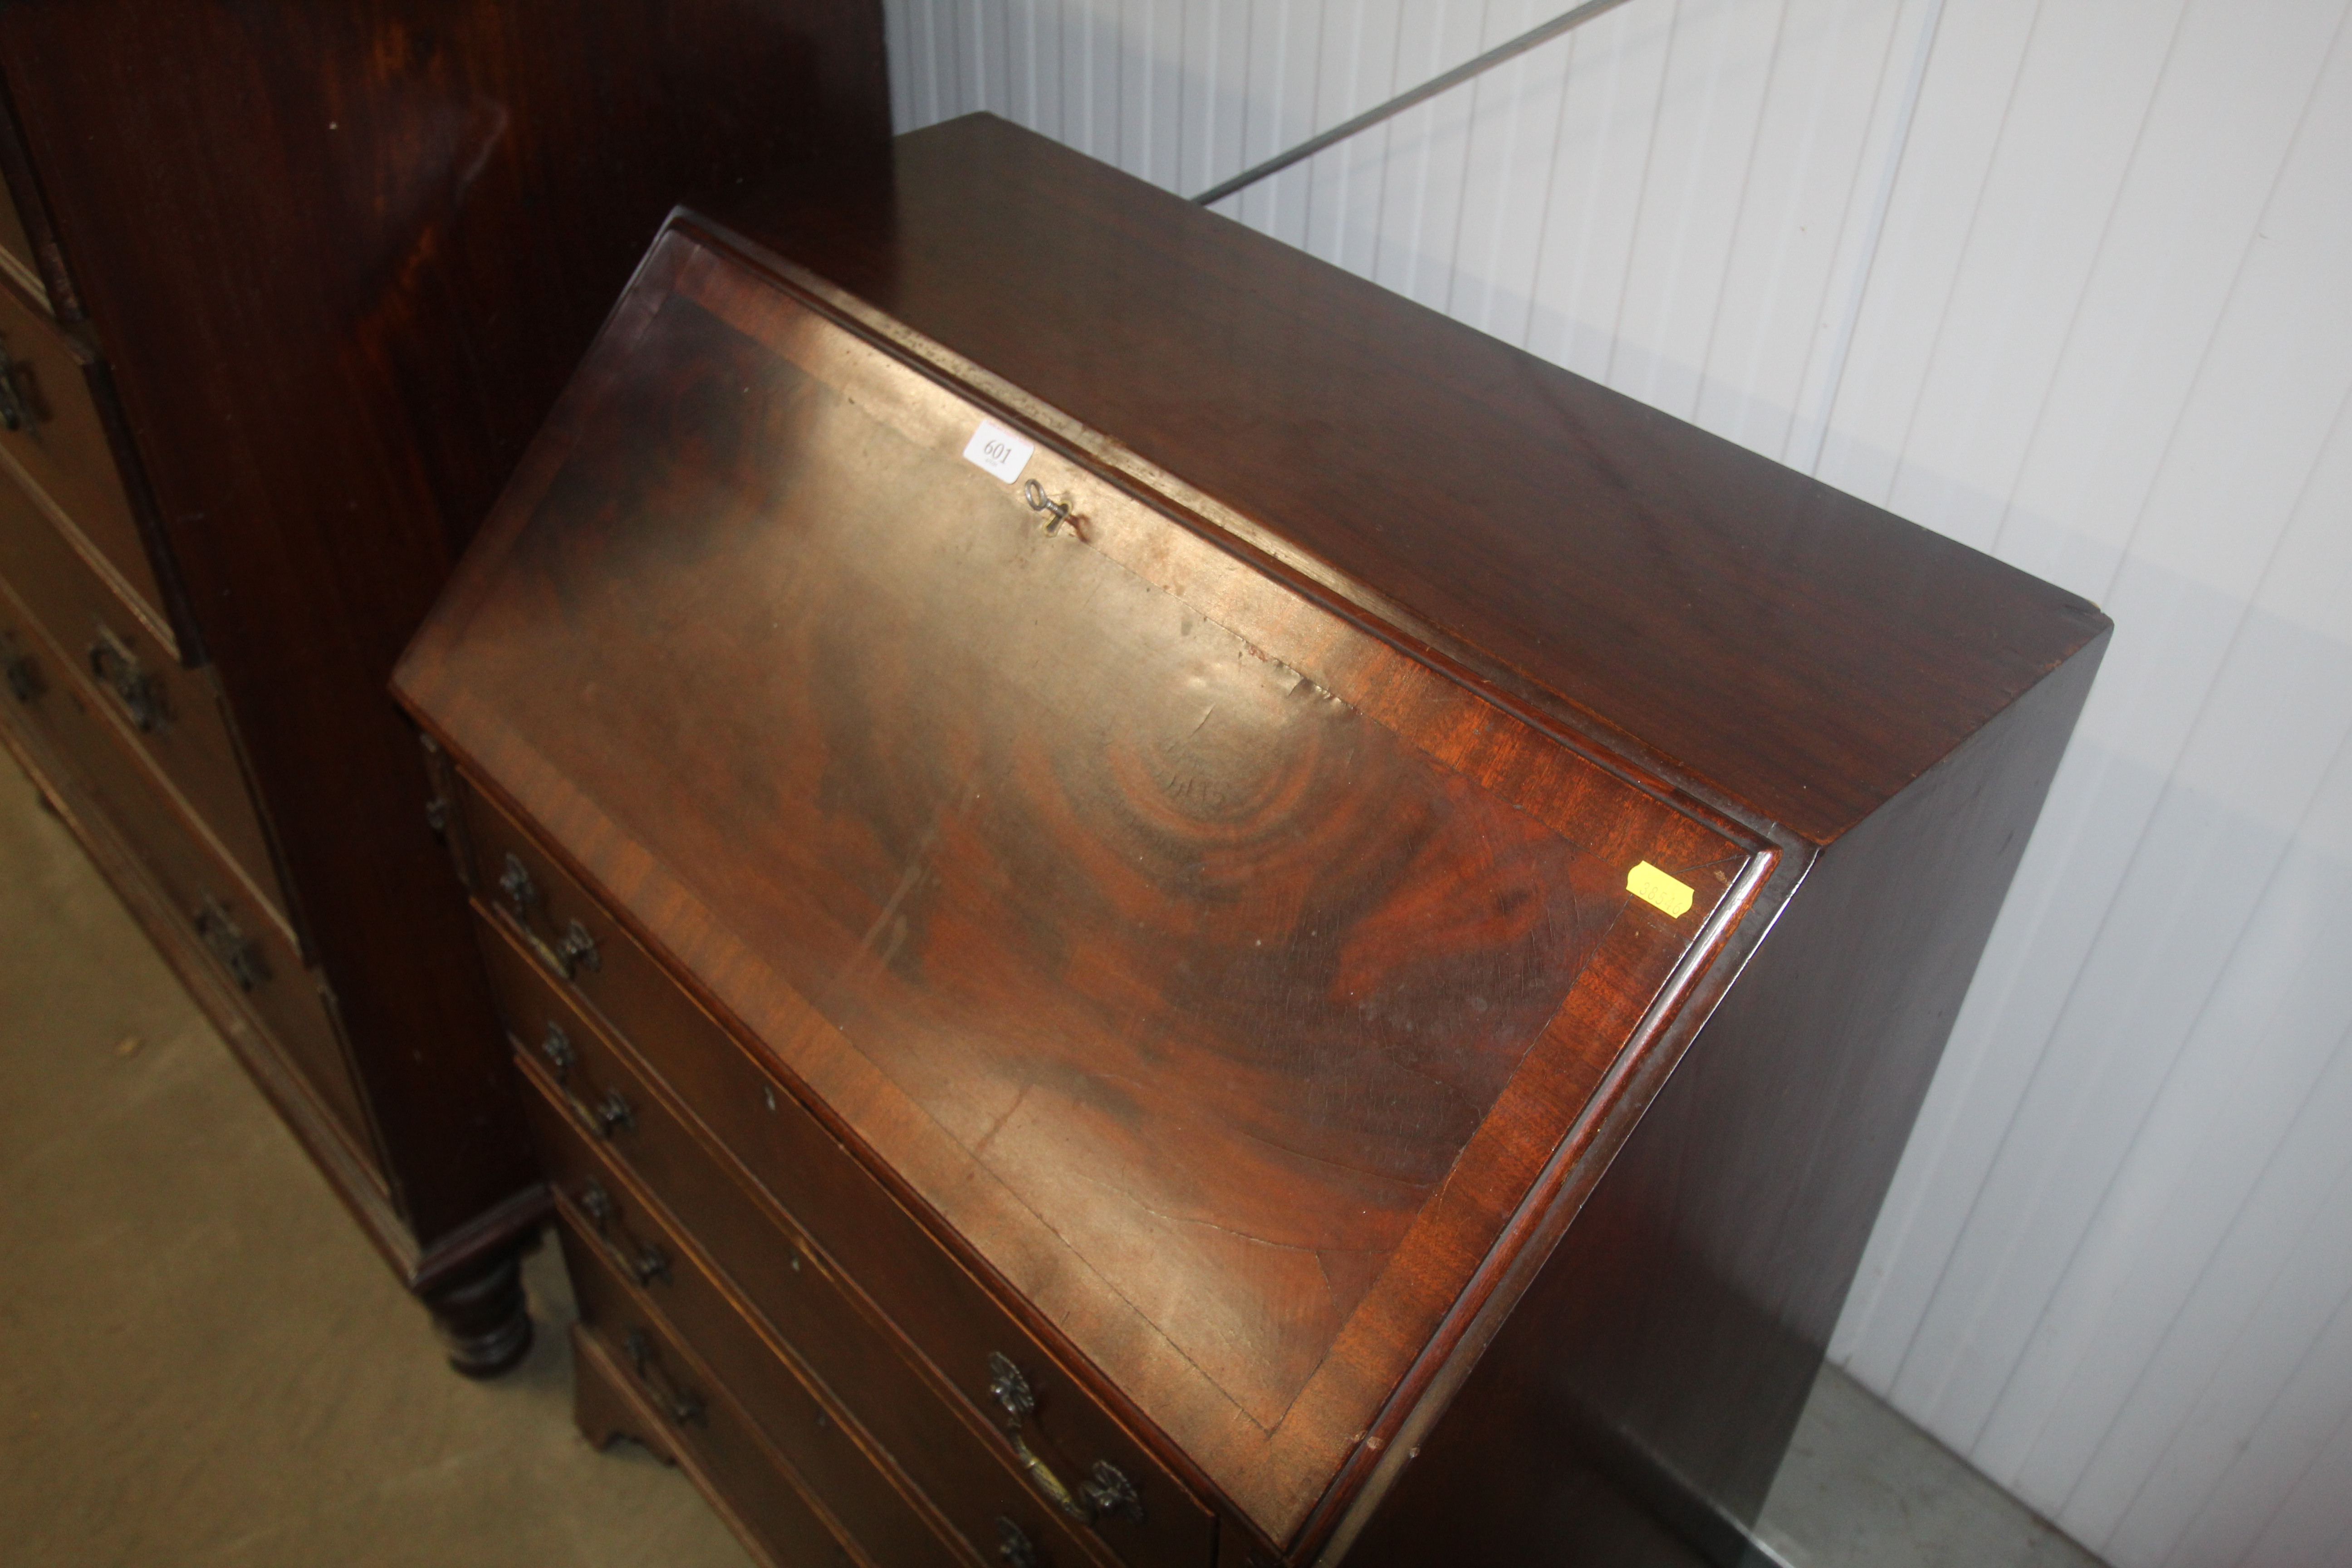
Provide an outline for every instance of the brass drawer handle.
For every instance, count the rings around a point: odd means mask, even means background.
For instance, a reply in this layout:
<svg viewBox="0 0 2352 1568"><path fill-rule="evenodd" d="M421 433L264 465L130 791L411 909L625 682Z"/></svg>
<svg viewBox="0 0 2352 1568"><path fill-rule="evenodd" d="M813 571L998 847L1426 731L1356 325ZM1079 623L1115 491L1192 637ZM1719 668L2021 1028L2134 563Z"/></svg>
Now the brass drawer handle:
<svg viewBox="0 0 2352 1568"><path fill-rule="evenodd" d="M1035 1409L1034 1394L1025 1377L1010 1359L1000 1352L992 1352L988 1363L991 1375L989 1392L1006 1413L1008 1428L1016 1429Z"/></svg>
<svg viewBox="0 0 2352 1568"><path fill-rule="evenodd" d="M665 1416L675 1426L708 1426L705 1405L700 1396L675 1383L661 1366L647 1335L640 1329L631 1328L625 1336L624 1350L642 1384L654 1394Z"/></svg>
<svg viewBox="0 0 2352 1568"><path fill-rule="evenodd" d="M997 1522L1000 1539L996 1555L1012 1568L1042 1568L1042 1558L1025 1532L1010 1519L999 1516Z"/></svg>
<svg viewBox="0 0 2352 1568"><path fill-rule="evenodd" d="M601 958L594 937L577 918L570 921L563 936L552 946L537 932L533 913L542 907L541 895L527 867L513 853L508 853L499 885L507 900L504 910L518 934L543 965L565 980L574 979L578 970L601 971Z"/></svg>
<svg viewBox="0 0 2352 1568"><path fill-rule="evenodd" d="M601 959L593 935L576 919L569 922L565 934L556 948L562 973L567 978L572 977L576 971L583 968L592 972L601 972Z"/></svg>
<svg viewBox="0 0 2352 1568"><path fill-rule="evenodd" d="M1064 1513L1082 1522L1091 1522L1091 1511L1028 1445L1021 1429L1025 1419L1035 1411L1034 1390L1017 1366L1001 1352L991 1352L989 1392L1006 1415L1005 1427L1018 1462L1032 1483Z"/></svg>
<svg viewBox="0 0 2352 1568"><path fill-rule="evenodd" d="M207 894L194 919L195 930L207 951L242 991L250 993L271 977L257 944L244 933L228 910L216 897Z"/></svg>
<svg viewBox="0 0 2352 1568"><path fill-rule="evenodd" d="M643 1288L656 1281L671 1282L671 1265L664 1250L654 1243L637 1243L633 1250L610 1232L617 1218L617 1210L608 1192L592 1177L581 1192L579 1205L594 1226L594 1240L614 1267Z"/></svg>
<svg viewBox="0 0 2352 1568"><path fill-rule="evenodd" d="M1108 1460L1097 1460L1080 1485L1080 1493L1097 1516L1117 1516L1139 1526L1149 1520L1141 1496L1132 1479Z"/></svg>
<svg viewBox="0 0 2352 1568"><path fill-rule="evenodd" d="M26 386L26 365L8 353L4 344L0 346L0 428L11 433L21 432L37 422L40 413L37 399Z"/></svg>
<svg viewBox="0 0 2352 1568"><path fill-rule="evenodd" d="M621 1131L634 1131L634 1108L617 1089L609 1089L594 1107L587 1106L568 1091L565 1096L569 1107L583 1128L597 1137L609 1140Z"/></svg>
<svg viewBox="0 0 2352 1568"><path fill-rule="evenodd" d="M1114 1515L1139 1524L1147 1520L1143 1501L1132 1480L1108 1460L1097 1460L1076 1489L1071 1489L1027 1443L1021 1427L1036 1408L1035 1394L1017 1366L1001 1352L991 1352L989 1392L1006 1415L1006 1430L1019 1465L1038 1490L1069 1518L1092 1525L1100 1516Z"/></svg>
<svg viewBox="0 0 2352 1568"><path fill-rule="evenodd" d="M148 670L129 645L102 623L98 626L86 655L92 677L115 698L136 730L142 733L158 733L168 728L170 715L164 689L157 676Z"/></svg>
<svg viewBox="0 0 2352 1568"><path fill-rule="evenodd" d="M577 1061L577 1055L568 1037L568 1034L556 1020L550 1018L539 1049L547 1060L559 1084L568 1085L570 1073Z"/></svg>
<svg viewBox="0 0 2352 1568"><path fill-rule="evenodd" d="M12 695L21 703L31 703L46 692L46 682L37 659L30 653L22 648L11 634L0 630L0 673L4 673L6 685Z"/></svg>
<svg viewBox="0 0 2352 1568"><path fill-rule="evenodd" d="M562 1026L551 1018L540 1046L541 1054L548 1060L560 1094L575 1124L593 1138L609 1141L620 1132L635 1131L634 1107L618 1089L607 1089L600 1101L593 1106L583 1100L573 1088L570 1078L579 1058Z"/></svg>
<svg viewBox="0 0 2352 1568"><path fill-rule="evenodd" d="M1082 1523L1092 1523L1093 1510L1058 1478L1051 1468L1026 1443L1024 1435L1017 1429L1010 1429L1008 1433L1016 1458L1024 1471L1041 1493L1066 1515Z"/></svg>
<svg viewBox="0 0 2352 1568"><path fill-rule="evenodd" d="M498 886L508 900L508 912L528 931L541 899L537 887L528 869L515 854L508 853Z"/></svg>

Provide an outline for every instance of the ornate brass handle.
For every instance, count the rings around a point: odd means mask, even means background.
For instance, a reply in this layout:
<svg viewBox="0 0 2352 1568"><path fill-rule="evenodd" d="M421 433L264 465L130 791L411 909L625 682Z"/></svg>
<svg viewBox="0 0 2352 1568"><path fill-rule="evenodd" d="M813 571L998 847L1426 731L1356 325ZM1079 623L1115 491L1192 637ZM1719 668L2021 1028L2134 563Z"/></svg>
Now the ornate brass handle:
<svg viewBox="0 0 2352 1568"><path fill-rule="evenodd" d="M1147 1522L1148 1516L1141 1496L1131 1479L1108 1460L1097 1460L1091 1468L1086 1479L1080 1483L1080 1493L1097 1516L1115 1515L1139 1525Z"/></svg>
<svg viewBox="0 0 2352 1568"><path fill-rule="evenodd" d="M1026 1475L1041 1493L1066 1515L1083 1523L1092 1523L1093 1510L1057 1477L1048 1465L1027 1445L1022 1433L1016 1428L1009 1428L1008 1433L1016 1458Z"/></svg>
<svg viewBox="0 0 2352 1568"><path fill-rule="evenodd" d="M257 944L244 933L226 907L215 897L206 894L194 921L201 942L242 991L250 992L271 977Z"/></svg>
<svg viewBox="0 0 2352 1568"><path fill-rule="evenodd" d="M142 662L128 644L100 623L86 653L91 675L115 698L136 730L142 733L157 733L168 727L169 712L163 684Z"/></svg>
<svg viewBox="0 0 2352 1568"><path fill-rule="evenodd" d="M708 1425L704 1404L699 1396L676 1384L661 1367L647 1336L642 1330L634 1328L625 1332L624 1349L639 1378L661 1405L663 1414L674 1426Z"/></svg>
<svg viewBox="0 0 2352 1568"><path fill-rule="evenodd" d="M617 1089L607 1090L600 1101L592 1107L566 1089L563 1093L567 1107L579 1125L593 1136L610 1141L618 1132L634 1130L634 1108Z"/></svg>
<svg viewBox="0 0 2352 1568"><path fill-rule="evenodd" d="M1006 1412L1008 1428L1016 1429L1036 1409L1034 1393L1025 1377L1010 1359L1000 1352L992 1352L989 1359L990 1394Z"/></svg>
<svg viewBox="0 0 2352 1568"><path fill-rule="evenodd" d="M1011 1520L1000 1516L997 1521L1000 1540L996 1555L1012 1568L1042 1568L1042 1559L1025 1532Z"/></svg>
<svg viewBox="0 0 2352 1568"><path fill-rule="evenodd" d="M634 1108L618 1089L607 1089L600 1101L593 1106L583 1100L571 1083L571 1072L577 1064L577 1053L560 1024L551 1018L540 1046L541 1053L548 1061L565 1106L577 1125L591 1137L609 1141L619 1132L635 1130Z"/></svg>
<svg viewBox="0 0 2352 1568"><path fill-rule="evenodd" d="M41 696L47 689L37 659L19 646L12 635L0 630L0 671L4 671L6 686L14 697L20 702L30 703Z"/></svg>
<svg viewBox="0 0 2352 1568"><path fill-rule="evenodd" d="M34 403L19 378L20 362L8 353L4 344L0 346L0 428L11 433L22 431L36 421L37 415Z"/></svg>
<svg viewBox="0 0 2352 1568"><path fill-rule="evenodd" d="M601 956L593 934L576 919L568 923L566 932L555 948L566 978L573 977L579 969L601 972Z"/></svg>
<svg viewBox="0 0 2352 1568"><path fill-rule="evenodd" d="M569 922L564 935L552 945L537 932L533 912L541 907L541 896L529 870L515 854L508 853L499 884L508 901L503 910L516 932L543 965L562 978L574 980L578 970L601 971L601 956L593 934L576 918Z"/></svg>
<svg viewBox="0 0 2352 1568"><path fill-rule="evenodd" d="M594 1239L614 1267L644 1287L658 1279L666 1284L671 1279L670 1264L666 1253L655 1243L637 1243L633 1252L609 1231L617 1217L615 1205L600 1183L591 1178L581 1192L579 1205L594 1226Z"/></svg>
<svg viewBox="0 0 2352 1568"><path fill-rule="evenodd" d="M516 855L508 853L499 885L508 900L509 910L518 921L528 927L541 898L536 885L528 869Z"/></svg>
<svg viewBox="0 0 2352 1568"><path fill-rule="evenodd" d="M1146 1517L1141 1497L1130 1479L1107 1460L1097 1460L1076 1489L1070 1488L1027 1443L1021 1426L1036 1409L1035 1394L1017 1366L1001 1352L991 1352L989 1392L1006 1414L1006 1431L1020 1466L1037 1489L1068 1517L1091 1525L1102 1515L1114 1514L1141 1524Z"/></svg>

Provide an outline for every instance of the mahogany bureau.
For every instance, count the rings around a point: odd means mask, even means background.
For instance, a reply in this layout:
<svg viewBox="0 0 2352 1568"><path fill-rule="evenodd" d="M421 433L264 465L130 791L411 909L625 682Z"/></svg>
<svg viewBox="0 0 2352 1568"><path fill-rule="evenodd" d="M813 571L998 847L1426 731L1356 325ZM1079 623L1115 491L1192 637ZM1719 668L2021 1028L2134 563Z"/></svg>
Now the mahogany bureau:
<svg viewBox="0 0 2352 1568"><path fill-rule="evenodd" d="M453 843L545 1156L581 1301L579 1420L673 1453L762 1556L778 1563L1214 1565L1732 1562L1785 1444L1897 1154L2109 632L2095 607L998 121L977 116L899 139L890 178L848 203L775 196L674 215L395 675L396 690L460 779Z"/></svg>
<svg viewBox="0 0 2352 1568"><path fill-rule="evenodd" d="M514 1254L541 1226L548 1204L464 912L419 804L425 774L411 731L383 691L391 667L669 207L685 194L881 157L887 124L879 5L815 0L361 0L288 5L215 0L9 0L0 17L0 735L75 831L403 1281L424 1300L461 1371L499 1371L529 1344Z"/></svg>

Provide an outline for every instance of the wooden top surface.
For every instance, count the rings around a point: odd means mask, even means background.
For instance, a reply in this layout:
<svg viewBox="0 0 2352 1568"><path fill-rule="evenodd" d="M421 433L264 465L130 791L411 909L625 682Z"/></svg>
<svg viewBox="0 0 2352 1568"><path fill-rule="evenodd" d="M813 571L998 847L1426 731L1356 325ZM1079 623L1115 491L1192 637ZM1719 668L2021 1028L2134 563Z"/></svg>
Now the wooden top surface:
<svg viewBox="0 0 2352 1568"><path fill-rule="evenodd" d="M2078 598L1006 122L978 114L898 139L894 188L866 204L769 205L728 216L731 225L1236 509L1422 620L1447 653L1556 697L1731 801L1820 844L1833 840L2108 625Z"/></svg>
<svg viewBox="0 0 2352 1568"><path fill-rule="evenodd" d="M988 411L926 344L882 345L813 280L772 275L685 222L665 236L399 672L401 694L476 775L537 823L646 942L695 980L854 1142L861 1144L1272 1539L1297 1529L1475 1281L1497 1269L1496 1240L1585 1130L1659 997L1712 952L1769 853L1560 745L1254 564L1212 529L1078 454L1099 439L1040 408L1018 424L1037 449L1003 478L964 456ZM1629 895L1627 876L1643 861L1691 889L1675 912ZM1032 480L1079 519L1049 535L1022 490Z"/></svg>

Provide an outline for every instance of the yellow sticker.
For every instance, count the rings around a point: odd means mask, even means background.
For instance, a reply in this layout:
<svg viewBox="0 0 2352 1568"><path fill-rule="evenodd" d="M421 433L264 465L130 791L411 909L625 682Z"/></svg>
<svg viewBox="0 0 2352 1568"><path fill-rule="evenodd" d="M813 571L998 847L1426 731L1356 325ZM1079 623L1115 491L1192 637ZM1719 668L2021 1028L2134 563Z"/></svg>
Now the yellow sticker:
<svg viewBox="0 0 2352 1568"><path fill-rule="evenodd" d="M1690 909L1694 900L1694 890L1688 886L1646 861L1639 863L1629 872L1626 881L1627 890L1674 917L1679 918Z"/></svg>

